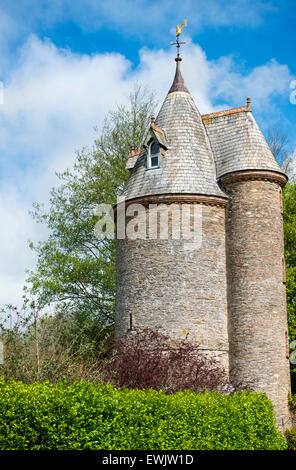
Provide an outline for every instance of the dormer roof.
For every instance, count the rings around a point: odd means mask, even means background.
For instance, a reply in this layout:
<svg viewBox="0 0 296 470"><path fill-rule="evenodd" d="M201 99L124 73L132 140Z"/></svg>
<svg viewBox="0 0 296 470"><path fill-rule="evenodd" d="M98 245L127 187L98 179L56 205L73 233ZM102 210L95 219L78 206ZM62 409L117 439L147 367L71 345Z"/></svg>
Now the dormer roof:
<svg viewBox="0 0 296 470"><path fill-rule="evenodd" d="M152 117L151 123L145 139L143 145L144 148L146 148L148 144L148 143L152 138L166 150L168 149L168 143L166 139L165 133L165 129L162 129L155 124L155 119L156 118Z"/></svg>

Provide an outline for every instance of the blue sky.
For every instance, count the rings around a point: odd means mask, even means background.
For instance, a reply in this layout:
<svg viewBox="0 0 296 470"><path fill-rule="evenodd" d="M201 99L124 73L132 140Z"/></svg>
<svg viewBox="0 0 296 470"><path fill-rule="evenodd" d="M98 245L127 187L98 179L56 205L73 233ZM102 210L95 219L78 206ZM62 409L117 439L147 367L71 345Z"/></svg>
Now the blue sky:
<svg viewBox="0 0 296 470"><path fill-rule="evenodd" d="M186 0L181 1L111 0L105 2L98 0L37 0L20 0L14 2L0 1L0 78L4 87L3 93L4 101L0 106L0 211L2 226L0 233L0 304L8 302L19 303L26 267L34 267L34 257L27 246L27 239L37 240L47 235L46 231L34 223L28 213L34 200L47 202L50 188L57 183L54 172L72 165L75 150L91 144L95 137L94 126L100 128L107 111L126 101L136 81L156 92L161 105L173 79L175 50L169 44L174 38L176 24L187 18L188 26L182 31L187 43L183 50L183 72L186 83L202 113L244 105L247 96L251 96L254 115L264 134L270 126L278 124L283 131L288 133L291 153L296 149L295 117L296 106L290 102L291 82L296 79L295 39L296 29L296 0L263 1L259 0Z"/></svg>

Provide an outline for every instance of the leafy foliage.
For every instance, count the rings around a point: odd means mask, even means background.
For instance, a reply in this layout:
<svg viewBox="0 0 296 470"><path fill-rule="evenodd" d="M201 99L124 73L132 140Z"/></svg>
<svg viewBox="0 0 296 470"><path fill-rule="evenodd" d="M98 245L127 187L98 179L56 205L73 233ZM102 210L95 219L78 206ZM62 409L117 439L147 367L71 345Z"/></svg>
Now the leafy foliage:
<svg viewBox="0 0 296 470"><path fill-rule="evenodd" d="M292 412L296 415L296 395L290 395L289 398L289 406Z"/></svg>
<svg viewBox="0 0 296 470"><path fill-rule="evenodd" d="M296 339L296 184L290 184L288 182L283 191L283 198L284 216L283 214L284 228L285 256L286 270L286 281L287 303L288 324L289 332L289 336L291 341ZM296 370L295 365L291 364L291 379L293 392L296 392Z"/></svg>
<svg viewBox="0 0 296 470"><path fill-rule="evenodd" d="M54 384L60 379L67 379L68 383L76 379L82 379L96 381L102 379L98 370L98 361L104 357L104 349L103 344L107 345L112 337L112 327L102 327L99 322L83 320L72 312L53 315L44 314L40 316L35 304L31 302L24 311L11 307L10 317L13 316L14 320L13 326L6 322L0 323L0 336L4 346L4 362L0 367L0 374L6 379L22 380L25 384L47 380Z"/></svg>
<svg viewBox="0 0 296 470"><path fill-rule="evenodd" d="M220 449L266 449L286 449L287 445L283 436L275 429L272 404L263 393L242 392L237 394L224 396L215 392L196 394L190 391L180 392L174 395L166 395L163 391L147 390L122 390L107 386L92 384L88 382L74 382L70 387L64 380L53 386L47 382L28 385L18 382L6 382L0 378L0 449L5 450L27 449L34 450L46 449L67 450L81 449L130 450L140 450L201 449L205 450Z"/></svg>
<svg viewBox="0 0 296 470"><path fill-rule="evenodd" d="M285 251L286 273L287 282L286 283L287 290L288 312L289 333L292 338L296 338L296 248L296 185L291 185L288 182L283 192L284 216Z"/></svg>
<svg viewBox="0 0 296 470"><path fill-rule="evenodd" d="M289 450L296 450L296 428L294 427L285 431L285 435L287 439L288 445Z"/></svg>
<svg viewBox="0 0 296 470"><path fill-rule="evenodd" d="M163 390L169 393L175 393L179 391L190 390L197 392L208 390L218 390L224 393L230 393L243 388L242 385L234 387L228 380L226 371L214 357L207 356L186 339L175 344L169 336L159 330L153 330L149 328L144 329L133 329L120 339L116 338L112 346L110 342L110 358L100 364L100 371L106 382L113 382L116 386L130 388Z"/></svg>
<svg viewBox="0 0 296 470"><path fill-rule="evenodd" d="M293 173L292 169L295 165L295 156L289 155L287 134L283 133L279 127L275 126L268 130L267 141L277 161L282 165L283 169L289 176L292 183L287 183L283 191L283 205L284 211L283 215L284 229L285 256L286 272L287 311L288 317L288 322L289 336L291 341L296 339L296 186L293 182ZM291 363L291 372L292 390L296 392L296 368Z"/></svg>

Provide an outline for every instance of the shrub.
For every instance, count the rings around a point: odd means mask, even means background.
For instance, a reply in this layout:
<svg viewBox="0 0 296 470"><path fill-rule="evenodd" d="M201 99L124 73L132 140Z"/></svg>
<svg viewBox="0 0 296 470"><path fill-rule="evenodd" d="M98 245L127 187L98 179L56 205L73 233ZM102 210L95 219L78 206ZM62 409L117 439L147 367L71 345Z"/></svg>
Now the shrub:
<svg viewBox="0 0 296 470"><path fill-rule="evenodd" d="M175 393L179 391L190 390L198 393L207 390L218 390L224 393L229 393L246 388L241 385L234 387L229 381L226 371L214 357L208 356L185 338L176 343L167 335L158 330L153 330L149 328L143 329L134 329L126 334L122 339L116 339L110 350L109 360L101 362L99 368L105 382L111 382L118 387L163 390L169 393Z"/></svg>
<svg viewBox="0 0 296 470"><path fill-rule="evenodd" d="M230 393L244 387L240 386L233 387L229 382L225 371L214 357L209 357L200 351L185 338L176 344L160 330L142 329L134 329L125 335L121 340L113 338L112 326L101 330L97 325L97 331L90 334L75 315L68 314L38 317L33 315L31 320L27 322L27 317L23 318L20 312L16 311L17 321L13 328L4 328L0 323L0 334L4 344L4 364L0 366L0 374L7 380L17 380L27 383L47 380L54 384L61 379L65 379L69 382L76 380L111 383L119 387L146 389L153 388L157 390L161 389L171 393L188 389L197 392L216 389L224 393ZM90 327L95 330L94 325Z"/></svg>
<svg viewBox="0 0 296 470"><path fill-rule="evenodd" d="M33 303L24 311L18 311L13 308L9 315L13 315L15 319L14 326L8 327L0 321L0 338L3 342L4 348L4 362L0 367L0 374L7 379L20 380L26 383L49 380L52 384L61 379L66 379L70 382L74 380L101 380L97 370L98 356L101 352L101 344L112 336L113 327L104 328L94 321L84 322L78 315L66 314L44 315L40 319Z"/></svg>
<svg viewBox="0 0 296 470"><path fill-rule="evenodd" d="M296 414L296 395L290 395L289 398L289 405L292 412Z"/></svg>
<svg viewBox="0 0 296 470"><path fill-rule="evenodd" d="M296 428L294 427L285 431L285 435L287 439L289 449L292 450L296 450Z"/></svg>
<svg viewBox="0 0 296 470"><path fill-rule="evenodd" d="M190 450L201 449L205 450L218 449L287 449L286 440L275 428L272 404L263 393L243 392L230 395L223 395L213 391L199 394L189 391L167 395L163 391L118 389L109 385L95 384L88 382L74 382L71 386L62 380L54 386L47 382L29 385L19 382L6 382L1 378L0 383L0 450L37 450L41 449L58 450L90 449L121 450Z"/></svg>

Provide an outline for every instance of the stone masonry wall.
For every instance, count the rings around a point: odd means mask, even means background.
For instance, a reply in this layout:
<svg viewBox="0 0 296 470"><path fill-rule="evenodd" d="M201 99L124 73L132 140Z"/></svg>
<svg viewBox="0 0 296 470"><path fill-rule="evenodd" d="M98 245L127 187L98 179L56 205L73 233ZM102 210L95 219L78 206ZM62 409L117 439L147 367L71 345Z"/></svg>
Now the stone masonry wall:
<svg viewBox="0 0 296 470"><path fill-rule="evenodd" d="M230 197L227 208L226 224L227 230L227 260L230 356L230 377L237 383L241 382L249 384L257 390L265 391L274 404L279 425L288 417L288 393L290 389L289 365L287 343L286 291L285 293L283 229L280 186L276 182L259 180L224 182Z"/></svg>
<svg viewBox="0 0 296 470"><path fill-rule="evenodd" d="M225 247L225 208L219 206L200 204L202 219L202 243L200 248L195 250L185 249L184 239L172 239L171 232L168 240L156 239L117 240L116 263L117 271L116 318L116 335L121 336L131 327L147 327L156 328L160 326L172 337L172 344L188 334L188 339L205 351L219 357L224 366L228 366L227 298ZM149 214L148 207L142 217L146 218Z"/></svg>

